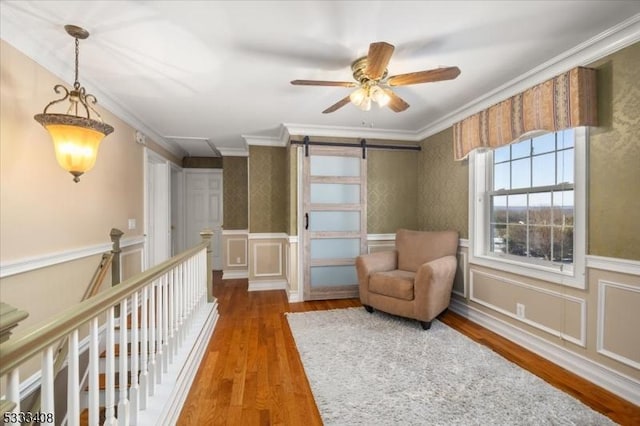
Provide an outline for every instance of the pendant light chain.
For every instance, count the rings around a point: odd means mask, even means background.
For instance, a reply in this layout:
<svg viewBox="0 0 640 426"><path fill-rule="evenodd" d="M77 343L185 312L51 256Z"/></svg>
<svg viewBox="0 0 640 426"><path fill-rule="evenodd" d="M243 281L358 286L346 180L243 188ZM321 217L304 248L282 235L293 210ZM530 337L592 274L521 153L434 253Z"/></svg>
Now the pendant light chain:
<svg viewBox="0 0 640 426"><path fill-rule="evenodd" d="M75 37L75 78L74 87L77 91L80 87L79 78L79 39Z"/></svg>

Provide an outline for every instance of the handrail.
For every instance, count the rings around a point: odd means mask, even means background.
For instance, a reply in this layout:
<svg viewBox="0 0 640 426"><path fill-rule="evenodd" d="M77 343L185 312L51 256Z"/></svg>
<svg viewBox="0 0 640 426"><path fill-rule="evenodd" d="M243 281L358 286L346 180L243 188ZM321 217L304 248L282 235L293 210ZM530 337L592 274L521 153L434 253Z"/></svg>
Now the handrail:
<svg viewBox="0 0 640 426"><path fill-rule="evenodd" d="M55 342L98 315L106 311L112 306L141 289L151 281L158 278L177 265L204 249L209 247L210 242L205 240L192 248L119 284L97 295L69 308L53 317L15 335L8 341L0 345L0 358L3 362L0 366L0 376L7 374L32 357L36 355Z"/></svg>

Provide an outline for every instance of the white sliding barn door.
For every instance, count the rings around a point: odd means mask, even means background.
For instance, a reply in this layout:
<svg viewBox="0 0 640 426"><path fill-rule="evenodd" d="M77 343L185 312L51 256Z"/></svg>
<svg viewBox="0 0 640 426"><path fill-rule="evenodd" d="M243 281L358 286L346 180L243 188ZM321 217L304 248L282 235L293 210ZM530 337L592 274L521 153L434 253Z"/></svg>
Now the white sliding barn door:
<svg viewBox="0 0 640 426"><path fill-rule="evenodd" d="M310 155L304 158L303 167L303 216L304 272L304 300L356 297L358 293L358 284L355 266L355 258L366 251L367 236L366 171L366 160L362 158L362 149L358 148L314 147L309 149Z"/></svg>
<svg viewBox="0 0 640 426"><path fill-rule="evenodd" d="M212 243L212 263L214 270L222 270L221 237L221 228L223 220L223 183L222 170L216 169L185 169L185 182L186 204L185 208L186 230L186 244L188 248L198 244L201 240L200 232L206 228L211 228L214 232Z"/></svg>

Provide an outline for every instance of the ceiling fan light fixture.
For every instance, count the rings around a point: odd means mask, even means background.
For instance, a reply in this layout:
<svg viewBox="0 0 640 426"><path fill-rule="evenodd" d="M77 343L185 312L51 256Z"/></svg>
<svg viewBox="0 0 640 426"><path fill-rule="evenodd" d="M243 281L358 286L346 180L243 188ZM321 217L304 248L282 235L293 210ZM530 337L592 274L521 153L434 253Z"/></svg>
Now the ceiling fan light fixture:
<svg viewBox="0 0 640 426"><path fill-rule="evenodd" d="M376 85L371 90L371 96L373 100L377 103L380 108L387 106L390 101L390 97L381 87Z"/></svg>
<svg viewBox="0 0 640 426"><path fill-rule="evenodd" d="M368 96L367 92L363 87L359 87L359 88L352 92L349 97L351 102L355 105L360 107L360 106L365 100Z"/></svg>

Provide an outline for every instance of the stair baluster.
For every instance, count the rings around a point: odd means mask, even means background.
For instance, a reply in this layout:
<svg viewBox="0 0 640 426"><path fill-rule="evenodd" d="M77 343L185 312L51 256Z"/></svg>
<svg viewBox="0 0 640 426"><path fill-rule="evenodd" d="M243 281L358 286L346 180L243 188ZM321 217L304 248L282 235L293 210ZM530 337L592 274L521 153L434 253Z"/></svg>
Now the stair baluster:
<svg viewBox="0 0 640 426"><path fill-rule="evenodd" d="M128 374L127 363L128 359L127 336L127 298L124 298L120 304L119 333L119 390L118 413L118 424L121 426L129 426L129 421L128 381Z"/></svg>
<svg viewBox="0 0 640 426"><path fill-rule="evenodd" d="M99 338L100 340L98 319L96 316L90 323L89 372L88 406L89 416L89 425L97 425L100 421L100 414L99 410L100 404L99 381L99 359L100 355Z"/></svg>
<svg viewBox="0 0 640 426"><path fill-rule="evenodd" d="M129 391L130 405L130 425L137 425L137 417L139 409L139 369L139 353L141 346L139 342L139 293L135 292L132 296L131 321L131 386Z"/></svg>

